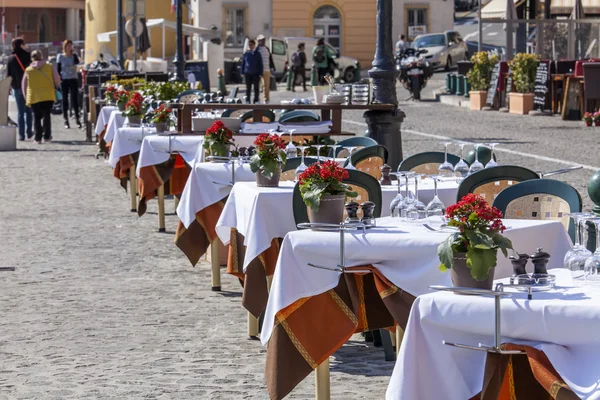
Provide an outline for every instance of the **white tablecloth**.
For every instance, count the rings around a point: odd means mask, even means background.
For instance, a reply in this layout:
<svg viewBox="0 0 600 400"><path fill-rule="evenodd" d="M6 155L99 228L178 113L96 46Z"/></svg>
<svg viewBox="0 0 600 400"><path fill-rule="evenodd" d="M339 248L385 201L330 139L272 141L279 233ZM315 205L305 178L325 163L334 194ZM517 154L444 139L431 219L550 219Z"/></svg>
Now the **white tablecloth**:
<svg viewBox="0 0 600 400"><path fill-rule="evenodd" d="M494 325L494 299L485 297L457 295L452 293L433 292L417 298L413 306L397 362L387 392L387 400L424 399L468 399L481 391L486 353L450 347L442 344L442 340L477 346L480 342L492 346ZM600 294L600 290L591 288L571 288L561 287L549 292L534 293L531 301L522 293L501 300L501 322L502 342L527 344L544 352L561 377L582 399L600 399ZM567 270L548 271L557 275L557 286L564 275L567 286L570 277ZM559 257L558 251L551 251L554 259Z"/></svg>
<svg viewBox="0 0 600 400"><path fill-rule="evenodd" d="M107 143L111 143L116 133L119 128L123 127L126 118L122 114L120 111L116 110L111 113L107 123L106 134L105 132L104 141Z"/></svg>
<svg viewBox="0 0 600 400"><path fill-rule="evenodd" d="M230 238L230 229L235 228L245 239L246 252L243 266L244 270L253 260L270 247L272 240L276 238L283 238L289 232L297 230L293 214L293 190L296 183L289 181L280 181L280 187L258 187L255 182L237 182L231 192L216 226L216 232L223 243L228 245ZM384 185L382 192L383 204L382 215L386 216L390 214L389 205L397 192L396 188Z"/></svg>
<svg viewBox="0 0 600 400"><path fill-rule="evenodd" d="M110 116L113 111L118 111L118 107L114 106L106 106L102 107L98 116L97 115L97 119L95 127L95 134L98 135L103 131L105 127L108 123Z"/></svg>
<svg viewBox="0 0 600 400"><path fill-rule="evenodd" d="M112 142L109 158L109 163L111 167L115 168L120 158L140 151L144 137L148 135L156 135L156 128L126 127L128 128L119 128Z"/></svg>
<svg viewBox="0 0 600 400"><path fill-rule="evenodd" d="M443 273L439 271L438 245L449 236L449 232L431 232L419 224L398 223L397 219L383 218L377 221L379 227L394 227L388 230L376 228L363 235L362 231L352 233L348 232L345 237L346 266L373 264L391 282L414 296L418 296L429 292L429 285L451 285L450 272ZM339 261L339 232L318 232L307 230L289 233L285 238L280 251L268 302L261 339L265 345L270 337L276 313L301 298L323 293L337 286L340 273L309 267L308 262L326 266L336 266ZM570 240L562 224L557 221L505 220L505 225L510 228L504 233L512 241L516 251L531 254L540 246L552 255L548 268L562 268L564 255L570 247ZM499 253L495 276L499 278L510 276L512 272L510 261Z"/></svg>
<svg viewBox="0 0 600 400"><path fill-rule="evenodd" d="M232 176L232 164L204 162L197 162L192 168L184 189L177 209L177 213L179 218L187 229L195 219L198 212L228 196L232 188L231 186L223 184L217 184L213 182L230 183ZM255 181L255 175L250 169L249 164L240 165L235 162L235 176L236 182L247 181Z"/></svg>
<svg viewBox="0 0 600 400"><path fill-rule="evenodd" d="M179 135L174 135L162 136L155 135L145 137L142 143L136 172L138 177L141 168L160 164L167 161L170 157L170 154L178 153L191 167L197 162L202 162L204 158L204 153L202 146L204 140L204 136L196 135L185 136Z"/></svg>

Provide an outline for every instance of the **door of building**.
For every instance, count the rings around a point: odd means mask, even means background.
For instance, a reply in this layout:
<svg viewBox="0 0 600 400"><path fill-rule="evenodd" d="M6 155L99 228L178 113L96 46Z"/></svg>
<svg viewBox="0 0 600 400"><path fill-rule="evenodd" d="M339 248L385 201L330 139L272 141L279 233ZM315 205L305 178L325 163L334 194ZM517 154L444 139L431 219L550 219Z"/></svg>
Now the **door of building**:
<svg viewBox="0 0 600 400"><path fill-rule="evenodd" d="M427 8L414 8L406 8L407 20L407 36L409 41L414 40L417 36L428 33L427 28L428 21L427 20Z"/></svg>
<svg viewBox="0 0 600 400"><path fill-rule="evenodd" d="M341 15L338 9L333 6L327 5L319 8L315 13L313 19L313 37L318 38L323 38L337 51L341 53L341 23L342 25Z"/></svg>

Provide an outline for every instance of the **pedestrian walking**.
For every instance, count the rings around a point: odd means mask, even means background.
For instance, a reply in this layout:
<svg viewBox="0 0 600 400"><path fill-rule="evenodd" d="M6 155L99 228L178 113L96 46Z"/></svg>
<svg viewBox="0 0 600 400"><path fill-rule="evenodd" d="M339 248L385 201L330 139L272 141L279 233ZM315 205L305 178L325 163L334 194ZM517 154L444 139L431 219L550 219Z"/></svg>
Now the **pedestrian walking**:
<svg viewBox="0 0 600 400"><path fill-rule="evenodd" d="M53 105L56 101L56 90L60 85L61 81L57 70L50 64L43 60L42 52L36 50L31 53L32 64L26 68L22 83L22 90L25 95L26 103L33 110L36 143L41 143L42 138L47 142L52 140L51 129L51 113Z"/></svg>
<svg viewBox="0 0 600 400"><path fill-rule="evenodd" d="M245 80L246 86L246 93L247 103L249 104L251 100L252 86L254 89L253 103L259 103L259 89L261 76L263 75L263 62L261 54L260 55L256 48L256 43L253 39L248 42L248 49L243 55L241 67L241 72Z"/></svg>
<svg viewBox="0 0 600 400"><path fill-rule="evenodd" d="M319 38L317 42L317 46L313 50L313 61L316 68L317 67L319 84L323 86L328 84L326 83L325 76L330 72L330 68L332 65L334 55L328 46L326 46L323 38Z"/></svg>
<svg viewBox="0 0 600 400"><path fill-rule="evenodd" d="M270 100L270 87L271 73L275 71L275 67L270 49L266 45L266 39L264 35L261 34L257 36L257 44L258 42L257 51L261 55L263 66L263 71L262 78L264 94L265 103L268 104Z"/></svg>
<svg viewBox="0 0 600 400"><path fill-rule="evenodd" d="M8 58L7 67L7 75L12 78L11 86L17 107L18 115L18 132L20 141L25 140L25 133L29 139L33 137L32 110L27 106L22 88L22 81L26 69L31 63L31 54L25 50L25 41L21 38L16 38L12 40L12 55Z"/></svg>
<svg viewBox="0 0 600 400"><path fill-rule="evenodd" d="M410 44L405 40L405 36L406 35L403 34L399 35L399 39L397 43L396 41L395 49L397 54L403 52L409 48L410 48Z"/></svg>
<svg viewBox="0 0 600 400"><path fill-rule="evenodd" d="M305 43L299 43L297 51L293 54L291 58L293 73L293 83L292 90L294 93L298 76L300 76L302 80L302 85L305 92L307 91L306 84L306 66L307 60L305 52Z"/></svg>
<svg viewBox="0 0 600 400"><path fill-rule="evenodd" d="M82 129L82 125L80 121L80 111L78 101L78 74L77 67L80 61L77 55L73 51L73 43L70 39L63 42L63 53L59 54L57 60L57 69L62 81L61 84L63 113L65 128L70 129L69 118L69 96L70 98L70 104L75 113L76 121L78 127Z"/></svg>

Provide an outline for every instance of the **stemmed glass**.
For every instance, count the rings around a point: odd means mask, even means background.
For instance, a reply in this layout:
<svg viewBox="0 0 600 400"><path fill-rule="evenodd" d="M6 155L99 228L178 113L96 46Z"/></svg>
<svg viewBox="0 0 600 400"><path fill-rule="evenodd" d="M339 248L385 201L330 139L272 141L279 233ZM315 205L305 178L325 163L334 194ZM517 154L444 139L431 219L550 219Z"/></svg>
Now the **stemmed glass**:
<svg viewBox="0 0 600 400"><path fill-rule="evenodd" d="M406 221L408 220L407 215L407 209L410 204L415 200L411 197L411 193L409 190L409 178L413 176L413 172L404 172L401 176L405 177L405 194L404 198L396 207L392 216L401 218Z"/></svg>
<svg viewBox="0 0 600 400"><path fill-rule="evenodd" d="M337 149L343 146L340 145L338 144L334 144L329 146L332 148L332 156L331 156L333 160L335 160L337 156Z"/></svg>
<svg viewBox="0 0 600 400"><path fill-rule="evenodd" d="M454 172L454 166L449 162L448 161L448 156L447 158L448 152L448 146L453 142L444 142L442 143L445 147L445 156L444 161L443 163L439 165L438 170L440 174L441 175L445 176L449 176L453 174Z"/></svg>
<svg viewBox="0 0 600 400"><path fill-rule="evenodd" d="M314 146L317 150L317 159L320 164L321 162L321 149L326 146L322 144L315 144Z"/></svg>
<svg viewBox="0 0 600 400"><path fill-rule="evenodd" d="M348 165L344 168L346 169L353 170L357 169L353 166L352 162L352 158L351 158L354 151L357 147L358 146L349 146L347 147L349 155L348 158Z"/></svg>
<svg viewBox="0 0 600 400"><path fill-rule="evenodd" d="M488 144L491 150L491 156L490 160L485 166L486 169L498 166L498 164L494 158L494 150L495 146L499 143L490 143Z"/></svg>
<svg viewBox="0 0 600 400"><path fill-rule="evenodd" d="M469 174L469 166L464 160L464 148L465 144L461 142L460 147L460 159L458 163L454 166L454 170L455 174L460 174L460 176L464 178L465 177Z"/></svg>
<svg viewBox="0 0 600 400"><path fill-rule="evenodd" d="M445 206L438 196L438 184L439 176L432 176L434 183L434 198L430 201L426 207L426 216L428 221L434 223L439 223L444 222Z"/></svg>
<svg viewBox="0 0 600 400"><path fill-rule="evenodd" d="M408 221L414 221L425 218L426 214L426 207L424 203L419 200L419 196L418 183L419 179L424 175L421 174L414 174L413 176L415 179L415 197L413 201L408 206L406 212Z"/></svg>
<svg viewBox="0 0 600 400"><path fill-rule="evenodd" d="M485 168L483 164L478 160L478 155L479 151L478 150L481 145L476 143L475 148L475 160L471 165L469 169L469 175L484 169Z"/></svg>
<svg viewBox="0 0 600 400"><path fill-rule="evenodd" d="M396 217L398 215L394 215L394 213L397 208L398 204L404 200L404 198L401 193L401 188L400 177L405 175L401 172L393 172L389 174L397 177L397 194L395 198L391 201L390 206L390 214L392 217Z"/></svg>
<svg viewBox="0 0 600 400"><path fill-rule="evenodd" d="M586 213L580 212L582 213L569 213L568 216L572 218L576 226L575 245L565 254L564 261L564 267L570 270L573 279L577 281L582 279L584 275L585 260L593 254L590 251L586 249L584 243L584 230L581 228L585 227L585 221L590 217L594 216L594 214Z"/></svg>
<svg viewBox="0 0 600 400"><path fill-rule="evenodd" d="M584 272L587 283L596 286L600 285L600 218L595 218L590 220L595 224L596 236L596 248L594 252L591 257L587 258L584 265Z"/></svg>
<svg viewBox="0 0 600 400"><path fill-rule="evenodd" d="M289 129L288 132L290 135L290 139L285 149L286 157L289 158L297 157L297 149L292 140L295 129Z"/></svg>
<svg viewBox="0 0 600 400"><path fill-rule="evenodd" d="M308 168L305 163L305 149L309 147L310 146L298 146L301 152L301 164L297 167L295 171L295 176L297 182L299 175L303 172Z"/></svg>

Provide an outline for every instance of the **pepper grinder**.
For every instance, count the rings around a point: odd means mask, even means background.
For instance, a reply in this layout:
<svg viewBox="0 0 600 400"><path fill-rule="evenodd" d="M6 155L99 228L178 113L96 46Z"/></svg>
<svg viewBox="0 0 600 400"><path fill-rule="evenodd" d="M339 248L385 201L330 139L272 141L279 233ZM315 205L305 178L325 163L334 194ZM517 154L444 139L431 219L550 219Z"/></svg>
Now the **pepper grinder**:
<svg viewBox="0 0 600 400"><path fill-rule="evenodd" d="M357 202L351 201L345 204L345 208L347 216L345 223L357 223L361 221L358 217L358 211L359 205Z"/></svg>
<svg viewBox="0 0 600 400"><path fill-rule="evenodd" d="M380 181L381 186L388 186L392 184L392 181L390 176L391 168L389 165L385 164L379 168L382 174Z"/></svg>
<svg viewBox="0 0 600 400"><path fill-rule="evenodd" d="M550 253L544 252L542 248L537 248L537 252L530 256L534 265L534 275L541 274L548 274L547 269L547 265L549 261Z"/></svg>
<svg viewBox="0 0 600 400"><path fill-rule="evenodd" d="M519 275L527 274L526 270L526 266L530 255L525 254L521 254L517 253L518 257L512 256L509 257L511 263L513 268L513 274L510 278L510 283L513 284L515 278Z"/></svg>
<svg viewBox="0 0 600 400"><path fill-rule="evenodd" d="M360 207L361 207L363 215L362 216L361 222L366 226L375 226L375 222L374 213L375 205L374 203L370 201L366 201L366 202L361 203Z"/></svg>

